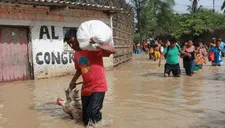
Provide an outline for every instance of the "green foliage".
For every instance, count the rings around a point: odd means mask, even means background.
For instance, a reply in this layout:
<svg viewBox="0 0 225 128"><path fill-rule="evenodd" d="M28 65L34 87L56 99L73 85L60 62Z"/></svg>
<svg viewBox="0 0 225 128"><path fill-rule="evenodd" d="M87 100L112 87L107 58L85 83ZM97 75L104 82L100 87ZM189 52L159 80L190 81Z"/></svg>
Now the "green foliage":
<svg viewBox="0 0 225 128"><path fill-rule="evenodd" d="M186 21L181 23L181 27L183 30L182 29L183 33L181 34L189 35L198 36L204 32L205 31L206 31L205 25L203 20L195 18L190 18L192 19L187 19Z"/></svg>
<svg viewBox="0 0 225 128"><path fill-rule="evenodd" d="M177 39L181 38L186 35L198 37L202 35L205 31L212 30L220 28L221 29L225 28L225 15L217 12L215 12L211 9L202 8L201 6L197 8L197 5L192 5L195 6L195 12L194 12L190 10L190 13L186 14L178 14L174 13L173 8L174 3L168 0L148 0L152 2L152 3L149 2L145 9L144 13L141 14L143 24L142 25L144 31L144 35L150 35L154 37L157 36L162 36L169 35Z"/></svg>
<svg viewBox="0 0 225 128"><path fill-rule="evenodd" d="M138 43L141 39L140 38L140 34L136 33L134 35L134 39L133 39L135 43Z"/></svg>
<svg viewBox="0 0 225 128"><path fill-rule="evenodd" d="M141 23L142 28L141 29L143 32L143 37L149 38L147 37L151 36L162 35L166 33L169 33L164 29L171 31L170 27L169 27L171 22L171 18L170 18L173 13L173 5L175 4L174 0L148 0L148 2L146 2L146 4L144 8L142 8L141 16L140 17L141 21L142 25Z"/></svg>
<svg viewBox="0 0 225 128"><path fill-rule="evenodd" d="M201 7L201 5L198 9L198 1L200 0L189 0L192 2L192 6L190 7L189 8L190 12L193 14L197 13L198 11Z"/></svg>
<svg viewBox="0 0 225 128"><path fill-rule="evenodd" d="M176 16L176 20L178 21L176 24L176 30L174 30L171 34L173 37L178 38L179 38L185 35L197 36L197 37L204 33L205 31L210 30L217 29L221 29L225 28L225 17L223 14L219 13L214 13L214 11L209 9L207 9L201 8L195 15L187 14L177 14L180 16Z"/></svg>

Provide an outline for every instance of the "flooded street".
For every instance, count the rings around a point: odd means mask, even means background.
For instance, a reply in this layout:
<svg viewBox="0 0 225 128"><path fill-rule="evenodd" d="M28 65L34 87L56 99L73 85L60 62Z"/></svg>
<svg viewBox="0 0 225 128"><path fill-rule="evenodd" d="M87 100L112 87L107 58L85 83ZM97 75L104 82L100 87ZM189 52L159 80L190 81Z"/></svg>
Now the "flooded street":
<svg viewBox="0 0 225 128"><path fill-rule="evenodd" d="M148 60L148 56L142 55L134 55L133 60L121 66L117 67L112 71L107 71L106 74L109 90L106 96L103 109L104 127L111 128L195 128L225 128L225 67L213 67L208 64L204 66L202 70L196 73L191 77L184 76L184 70L182 67L182 78L164 78L163 75L164 66L158 67L156 62L150 61ZM61 109L55 102L58 97L65 98L64 90L67 88L72 76L66 76L57 78L38 80L34 80L5 83L0 83L0 128L83 128L82 123L75 124Z"/></svg>

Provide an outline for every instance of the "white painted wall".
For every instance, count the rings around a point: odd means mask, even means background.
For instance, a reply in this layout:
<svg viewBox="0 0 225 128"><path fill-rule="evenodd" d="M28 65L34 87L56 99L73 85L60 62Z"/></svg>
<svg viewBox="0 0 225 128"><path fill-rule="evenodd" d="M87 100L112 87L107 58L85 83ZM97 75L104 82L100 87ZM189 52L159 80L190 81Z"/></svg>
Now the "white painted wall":
<svg viewBox="0 0 225 128"><path fill-rule="evenodd" d="M30 62L33 62L34 77L37 78L46 78L54 76L59 76L73 73L75 72L74 68L74 64L73 61L69 61L71 55L69 55L69 51L65 51L64 49L63 36L63 27L77 27L83 22L87 20L87 19L80 17L82 18L75 19L74 22L60 22L38 21L25 21L21 20L3 19L0 18L0 25L19 26L27 26L30 28L30 32L29 57ZM106 69L112 69L113 65L113 56L108 57L110 58L104 58L104 65ZM46 34L44 34L43 39L39 38L42 25L43 26L47 26L50 37L50 39L47 38ZM53 61L52 55L51 55L53 52L56 56L58 52L59 54L60 52L60 64L56 63L56 61ZM55 32L55 36L58 36L58 39L52 39L51 28L53 25ZM105 23L110 24L110 19L108 18L102 18L97 20L103 20ZM48 60L50 59L50 63L48 63L49 61L45 61L44 55L49 55L50 53L50 58L46 59ZM63 58L63 60L61 56L63 52L64 53ZM65 18L70 18L68 14ZM66 58L68 62L63 64L62 62L66 62Z"/></svg>
<svg viewBox="0 0 225 128"><path fill-rule="evenodd" d="M37 25L31 27L31 39L33 50L32 48L33 54L33 60L34 74L35 78L39 78L55 76L64 75L67 73L69 73L74 72L73 63L68 61L66 64L62 64L62 60L61 55L64 51L63 38L63 26L59 24L46 23L43 23L39 24L35 24ZM52 33L51 32L51 26L54 26L55 30L55 35L59 37L59 39L52 39L51 34L50 35L50 37L51 39L47 39L47 37L45 33L42 40L39 37L40 33L40 29L42 25L46 25L48 27L49 33ZM52 51L56 56L58 51L60 54L60 64L57 64L55 60L54 64L53 63ZM50 63L44 59L45 55L47 55L50 54L50 58ZM69 59L69 52L62 57ZM49 56L45 56L48 57L49 57Z"/></svg>

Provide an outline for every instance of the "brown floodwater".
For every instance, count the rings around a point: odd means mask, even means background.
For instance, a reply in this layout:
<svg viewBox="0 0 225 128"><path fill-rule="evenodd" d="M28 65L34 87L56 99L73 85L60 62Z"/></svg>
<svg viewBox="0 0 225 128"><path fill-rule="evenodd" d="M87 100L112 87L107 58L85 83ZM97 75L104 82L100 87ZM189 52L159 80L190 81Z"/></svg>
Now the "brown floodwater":
<svg viewBox="0 0 225 128"><path fill-rule="evenodd" d="M158 67L156 62L150 61L148 60L146 55L134 55L133 60L116 68L112 71L106 71L106 75L109 88L105 100L103 110L103 123L98 127L115 128L198 128L225 128L225 67L213 67L207 64L203 67L204 69L194 74L194 77L188 77L184 75L184 70L182 67L182 77L178 78L163 78L163 67L165 66ZM83 128L82 123L76 123L72 120L61 109L55 102L58 97L65 98L64 91L68 86L68 84L72 76L65 76L56 78L37 80L19 81L0 84L0 128Z"/></svg>

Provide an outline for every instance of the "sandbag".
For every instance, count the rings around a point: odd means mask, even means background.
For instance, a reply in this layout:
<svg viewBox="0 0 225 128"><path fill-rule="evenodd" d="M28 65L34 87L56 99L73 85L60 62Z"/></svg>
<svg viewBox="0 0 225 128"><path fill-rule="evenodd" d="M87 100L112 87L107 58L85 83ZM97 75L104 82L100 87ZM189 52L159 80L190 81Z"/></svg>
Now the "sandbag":
<svg viewBox="0 0 225 128"><path fill-rule="evenodd" d="M77 33L77 39L79 43L80 48L84 50L96 51L100 49L96 49L96 48L95 44L91 44L90 42L90 38L93 37L94 37L101 42L108 43L112 46L114 46L112 31L110 27L103 22L98 20L92 20L84 22L79 26Z"/></svg>

